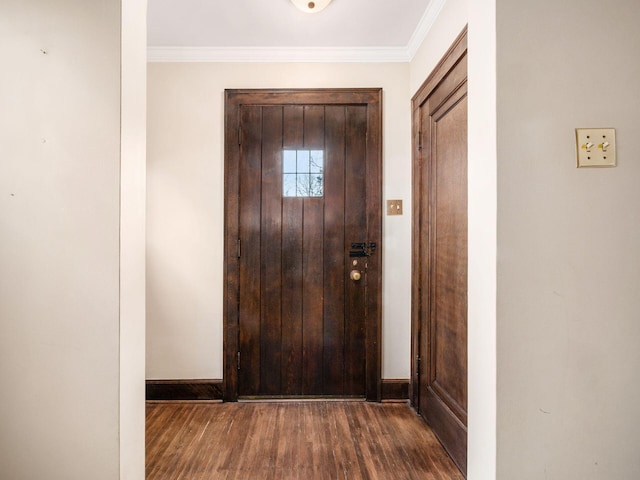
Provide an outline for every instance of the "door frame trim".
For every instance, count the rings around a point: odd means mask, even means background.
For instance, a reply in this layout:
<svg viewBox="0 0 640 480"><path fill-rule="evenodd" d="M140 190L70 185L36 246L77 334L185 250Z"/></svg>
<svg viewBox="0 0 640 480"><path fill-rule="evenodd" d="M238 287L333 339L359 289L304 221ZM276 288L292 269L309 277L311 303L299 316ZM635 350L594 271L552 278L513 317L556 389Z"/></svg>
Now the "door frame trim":
<svg viewBox="0 0 640 480"><path fill-rule="evenodd" d="M366 317L366 361L365 378L366 400L381 402L382 392L381 377L382 267L382 88L365 88L359 89L225 89L224 164L225 177L224 196L224 253L223 340L224 401L238 401L238 385L237 354L239 346L239 263L238 250L239 228L239 171L240 167L239 114L241 105L367 105L366 163L367 193L367 224L370 240L378 243L377 253L370 258L367 274L367 284L375 289L377 295L368 295L365 305Z"/></svg>

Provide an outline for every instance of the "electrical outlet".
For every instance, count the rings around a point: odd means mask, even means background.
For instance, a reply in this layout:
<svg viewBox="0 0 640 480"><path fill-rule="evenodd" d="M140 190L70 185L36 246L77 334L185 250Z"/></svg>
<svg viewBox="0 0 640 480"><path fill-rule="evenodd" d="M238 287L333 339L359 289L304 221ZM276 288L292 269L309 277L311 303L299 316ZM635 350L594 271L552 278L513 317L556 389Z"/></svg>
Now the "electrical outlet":
<svg viewBox="0 0 640 480"><path fill-rule="evenodd" d="M616 167L616 150L615 129L611 128L592 129L594 128L584 129L577 128L576 132L577 156L577 165L579 168L586 167Z"/></svg>

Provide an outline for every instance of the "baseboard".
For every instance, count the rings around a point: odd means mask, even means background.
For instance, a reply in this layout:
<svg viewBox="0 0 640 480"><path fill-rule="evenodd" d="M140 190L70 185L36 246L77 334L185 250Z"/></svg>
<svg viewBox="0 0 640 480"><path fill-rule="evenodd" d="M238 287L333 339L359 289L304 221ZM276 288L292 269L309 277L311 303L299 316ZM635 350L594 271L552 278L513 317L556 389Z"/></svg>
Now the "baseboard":
<svg viewBox="0 0 640 480"><path fill-rule="evenodd" d="M192 400L223 400L223 381L218 379L191 379L189 380L146 380L146 399L152 401L166 401L175 400L179 401ZM382 379L382 401L405 401L409 399L409 380L405 379Z"/></svg>
<svg viewBox="0 0 640 480"><path fill-rule="evenodd" d="M409 398L409 387L410 383L408 379L382 379L382 401L407 401Z"/></svg>
<svg viewBox="0 0 640 480"><path fill-rule="evenodd" d="M189 400L210 401L223 399L223 381L218 379L199 379L195 380L146 380L146 400L156 401L165 400L174 400L180 401Z"/></svg>

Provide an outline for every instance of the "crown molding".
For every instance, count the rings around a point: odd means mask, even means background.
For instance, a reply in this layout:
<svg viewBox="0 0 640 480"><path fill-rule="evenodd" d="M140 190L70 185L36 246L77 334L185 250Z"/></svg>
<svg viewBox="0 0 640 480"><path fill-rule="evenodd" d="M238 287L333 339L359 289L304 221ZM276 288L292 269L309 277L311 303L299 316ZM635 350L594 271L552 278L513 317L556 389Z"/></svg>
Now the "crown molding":
<svg viewBox="0 0 640 480"><path fill-rule="evenodd" d="M227 63L295 63L303 62L316 63L405 63L411 61L429 33L447 0L432 0L429 4L411 37L407 45L402 47L169 47L152 46L147 48L147 62L204 62Z"/></svg>
<svg viewBox="0 0 640 480"><path fill-rule="evenodd" d="M410 39L406 48L409 59L413 59L419 48L425 40L446 2L446 0L432 0L429 4Z"/></svg>
<svg viewBox="0 0 640 480"><path fill-rule="evenodd" d="M406 47L371 47L349 48L337 47L333 48L315 47L149 47L147 53L147 62L228 62L239 63L243 62L252 63L314 62L335 63L345 62L390 63L409 62L410 58Z"/></svg>

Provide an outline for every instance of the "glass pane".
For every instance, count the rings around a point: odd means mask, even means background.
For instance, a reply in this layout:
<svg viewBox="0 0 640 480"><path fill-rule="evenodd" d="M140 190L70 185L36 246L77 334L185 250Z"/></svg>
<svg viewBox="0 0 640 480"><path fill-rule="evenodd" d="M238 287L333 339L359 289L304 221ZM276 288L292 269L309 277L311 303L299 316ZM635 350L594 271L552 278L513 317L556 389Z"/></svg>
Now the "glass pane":
<svg viewBox="0 0 640 480"><path fill-rule="evenodd" d="M310 153L310 173L323 173L323 150L311 150Z"/></svg>
<svg viewBox="0 0 640 480"><path fill-rule="evenodd" d="M317 197L323 197L323 174L311 174L310 177L310 196Z"/></svg>
<svg viewBox="0 0 640 480"><path fill-rule="evenodd" d="M296 196L300 197L304 197L309 196L308 193L308 174L300 174L298 175L297 176L297 191Z"/></svg>
<svg viewBox="0 0 640 480"><path fill-rule="evenodd" d="M322 174L298 174L297 179L297 196L306 197L323 197L323 178Z"/></svg>
<svg viewBox="0 0 640 480"><path fill-rule="evenodd" d="M283 150L283 173L296 173L296 150Z"/></svg>
<svg viewBox="0 0 640 480"><path fill-rule="evenodd" d="M292 174L283 174L283 197L295 197L299 195L297 195L296 180L296 173Z"/></svg>
<svg viewBox="0 0 640 480"><path fill-rule="evenodd" d="M297 150L297 173L309 173L309 150Z"/></svg>

